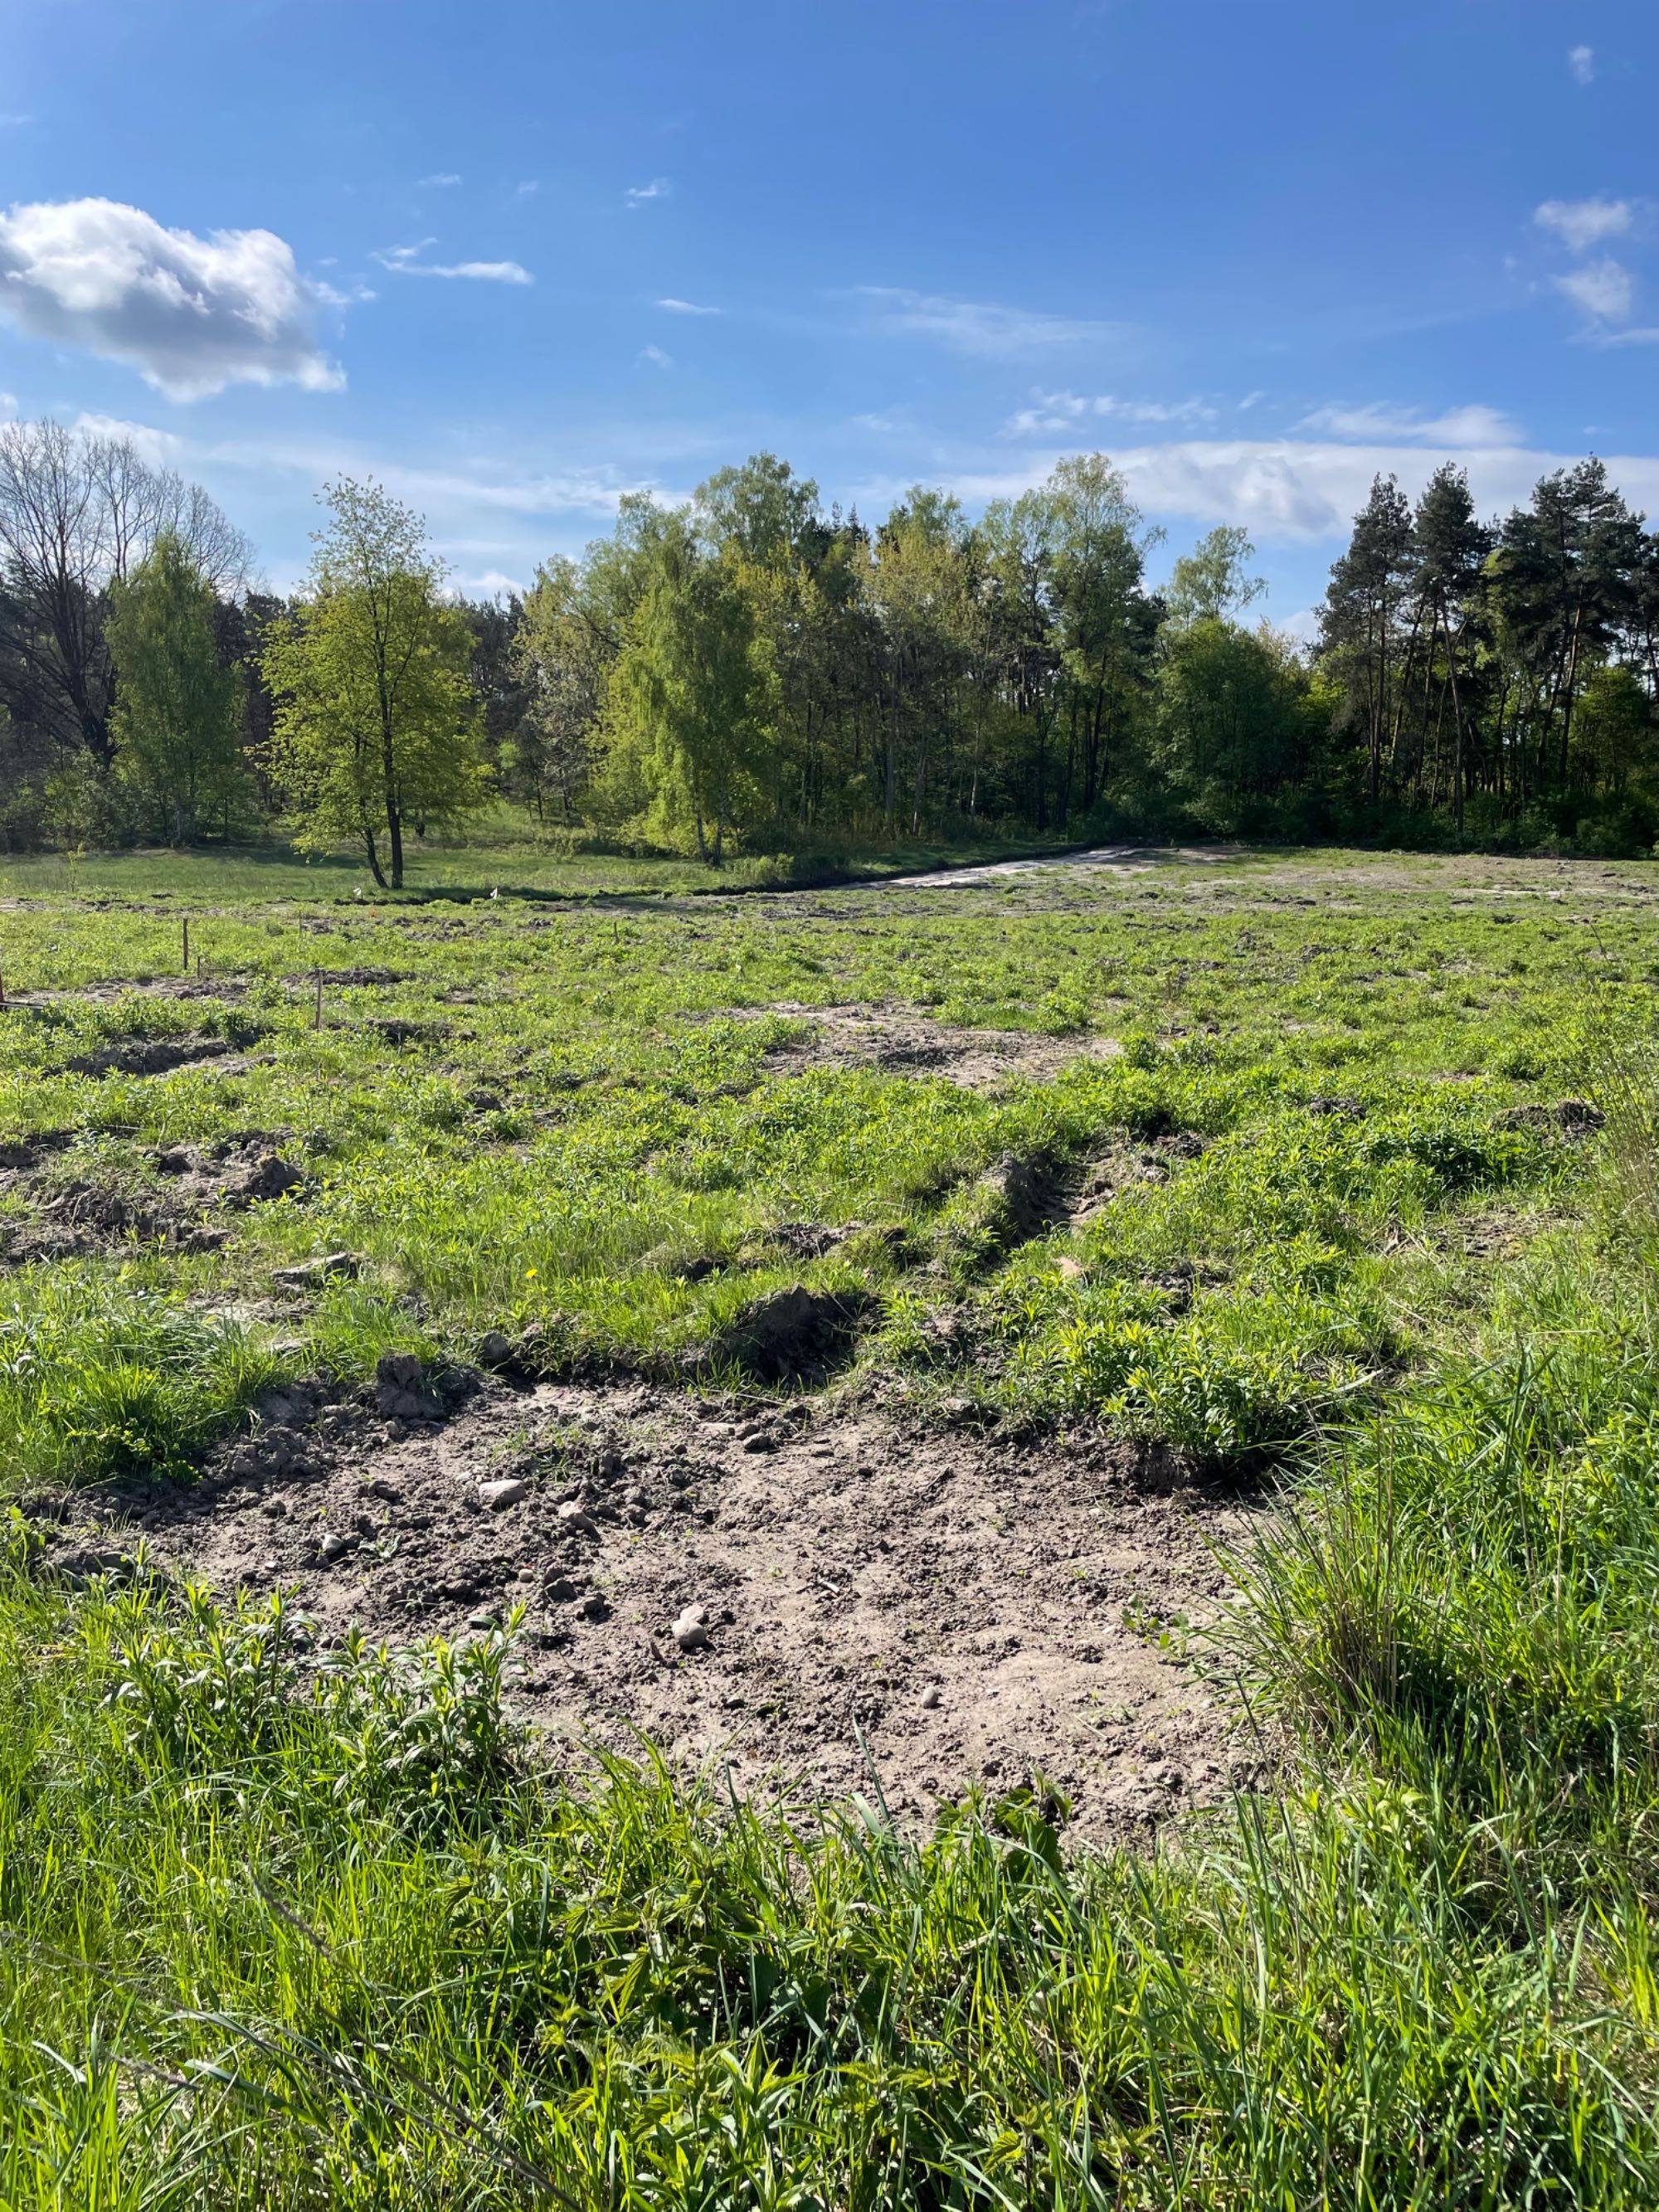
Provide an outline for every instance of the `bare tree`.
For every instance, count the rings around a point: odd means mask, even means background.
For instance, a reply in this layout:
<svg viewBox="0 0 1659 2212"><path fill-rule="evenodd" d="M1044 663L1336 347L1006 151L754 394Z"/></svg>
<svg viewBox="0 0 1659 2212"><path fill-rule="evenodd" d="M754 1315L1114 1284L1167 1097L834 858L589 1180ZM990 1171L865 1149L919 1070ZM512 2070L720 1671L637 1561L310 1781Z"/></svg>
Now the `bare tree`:
<svg viewBox="0 0 1659 2212"><path fill-rule="evenodd" d="M90 437L46 421L0 425L0 703L62 745L82 745L101 763L110 760L113 679L102 629L106 587L146 556L163 533L176 535L216 591L232 594L245 587L251 556L247 542L201 488L146 462L128 439Z"/></svg>

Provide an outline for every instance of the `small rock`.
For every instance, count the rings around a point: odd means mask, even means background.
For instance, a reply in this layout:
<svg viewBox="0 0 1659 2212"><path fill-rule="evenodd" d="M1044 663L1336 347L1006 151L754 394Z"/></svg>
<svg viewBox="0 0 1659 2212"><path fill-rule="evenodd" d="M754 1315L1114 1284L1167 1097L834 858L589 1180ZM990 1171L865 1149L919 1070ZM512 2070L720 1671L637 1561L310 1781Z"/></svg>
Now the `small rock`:
<svg viewBox="0 0 1659 2212"><path fill-rule="evenodd" d="M939 1686L933 1684L924 1691L921 1701L923 1710L933 1711L939 1709L942 1702L942 1692Z"/></svg>
<svg viewBox="0 0 1659 2212"><path fill-rule="evenodd" d="M377 1478L365 1486L364 1494L393 1504L401 1502L404 1493L398 1486L385 1478Z"/></svg>
<svg viewBox="0 0 1659 2212"><path fill-rule="evenodd" d="M609 1617L611 1608L602 1594L598 1591L590 1591L580 1602L577 1610L582 1619L595 1622L603 1620Z"/></svg>
<svg viewBox="0 0 1659 2212"><path fill-rule="evenodd" d="M319 1556L325 1563L330 1563L340 1558L351 1548L351 1539L341 1532L335 1531L325 1535L319 1546Z"/></svg>
<svg viewBox="0 0 1659 2212"><path fill-rule="evenodd" d="M575 1500L567 1500L557 1508L557 1518L565 1528L586 1534L597 1534L597 1523Z"/></svg>
<svg viewBox="0 0 1659 2212"><path fill-rule="evenodd" d="M478 1354L481 1364L487 1367L497 1369L512 1365L515 1357L514 1347L511 1340L501 1330L493 1328L485 1332L479 1343Z"/></svg>
<svg viewBox="0 0 1659 2212"><path fill-rule="evenodd" d="M527 1484L523 1480L514 1477L480 1482L477 1486L477 1494L481 1504L492 1511L502 1510L520 1502L527 1495Z"/></svg>
<svg viewBox="0 0 1659 2212"><path fill-rule="evenodd" d="M568 1576L558 1575L550 1577L544 1585L543 1595L549 1603L567 1603L579 1595L579 1585Z"/></svg>
<svg viewBox="0 0 1659 2212"><path fill-rule="evenodd" d="M280 1519L287 1517L289 1509L284 1500L279 1497L271 1497L264 1500L259 1509L265 1518Z"/></svg>
<svg viewBox="0 0 1659 2212"><path fill-rule="evenodd" d="M682 1652L689 1652L705 1646L708 1640L708 1632L704 1610L700 1607L690 1607L684 1610L672 1624L671 1633L677 1646Z"/></svg>

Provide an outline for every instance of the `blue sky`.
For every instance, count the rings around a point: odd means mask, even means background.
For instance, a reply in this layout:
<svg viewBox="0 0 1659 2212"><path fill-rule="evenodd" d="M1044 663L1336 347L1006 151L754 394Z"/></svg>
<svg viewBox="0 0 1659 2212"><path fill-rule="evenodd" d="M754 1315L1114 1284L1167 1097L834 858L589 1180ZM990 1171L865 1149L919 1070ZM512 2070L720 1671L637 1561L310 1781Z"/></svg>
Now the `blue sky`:
<svg viewBox="0 0 1659 2212"><path fill-rule="evenodd" d="M538 560L604 531L620 489L684 494L714 467L767 446L869 515L918 478L955 488L971 506L1038 479L1062 451L1105 449L1168 537L1154 571L1217 520L1252 530L1276 619L1304 623L1351 511L1379 468L1414 487L1446 453L1466 463L1483 507L1509 504L1558 459L1600 451L1637 504L1659 513L1658 7L1646 0L1404 0L1370 11L1324 0L604 0L604 5L509 0L0 0L0 409L132 425L153 451L210 486L283 586L304 567L318 483L336 470L375 474L422 509L458 581L475 592L527 581Z"/></svg>

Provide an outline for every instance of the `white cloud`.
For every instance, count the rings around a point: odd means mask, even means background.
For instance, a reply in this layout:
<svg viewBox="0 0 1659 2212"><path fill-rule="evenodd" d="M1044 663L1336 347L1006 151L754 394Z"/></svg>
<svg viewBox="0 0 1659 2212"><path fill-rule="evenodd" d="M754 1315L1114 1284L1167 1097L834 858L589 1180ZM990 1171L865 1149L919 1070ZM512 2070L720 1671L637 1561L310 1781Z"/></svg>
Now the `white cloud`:
<svg viewBox="0 0 1659 2212"><path fill-rule="evenodd" d="M1630 201L1612 201L1595 197L1579 201L1549 200L1536 207L1533 220L1537 226L1555 234L1573 253L1583 253L1607 238L1626 234L1632 228L1633 210Z"/></svg>
<svg viewBox="0 0 1659 2212"><path fill-rule="evenodd" d="M672 196L673 187L671 180L665 177L656 177L645 185L628 188L623 194L625 203L630 206L638 205Z"/></svg>
<svg viewBox="0 0 1659 2212"><path fill-rule="evenodd" d="M91 439L120 441L130 444L144 461L156 469L176 465L186 443L177 434L133 420L113 416L103 412L81 410L70 427L77 433Z"/></svg>
<svg viewBox="0 0 1659 2212"><path fill-rule="evenodd" d="M1120 340L1127 334L1125 326L1106 322L1070 319L989 302L969 301L899 288L865 286L860 295L868 303L872 326L884 334L933 338L963 352L995 358L1013 358L1057 348Z"/></svg>
<svg viewBox="0 0 1659 2212"><path fill-rule="evenodd" d="M721 312L718 307L696 303L676 297L665 297L658 300L654 304L660 309L678 314L695 316L718 316Z"/></svg>
<svg viewBox="0 0 1659 2212"><path fill-rule="evenodd" d="M1448 457L1468 471L1477 507L1489 513L1527 501L1538 478L1579 457L1516 447L1440 450L1395 444L1350 445L1310 441L1217 440L1182 441L1112 451L1111 457L1137 503L1152 517L1208 527L1219 522L1242 525L1261 543L1334 541L1346 536L1376 475L1395 475L1407 496L1416 497L1437 466ZM935 470L939 479L969 502L1014 495L1042 480L1060 454L1059 449L1032 456L1017 471ZM1659 456L1604 457L1609 474L1633 504L1651 510L1659 503ZM902 495L908 476L863 483L854 489L861 512Z"/></svg>
<svg viewBox="0 0 1659 2212"><path fill-rule="evenodd" d="M1552 279L1556 289L1581 309L1594 323L1622 322L1629 319L1633 301L1633 281L1628 270L1610 257Z"/></svg>
<svg viewBox="0 0 1659 2212"><path fill-rule="evenodd" d="M515 188L515 197L522 198L534 196L540 189L539 180L535 179L527 179L520 181Z"/></svg>
<svg viewBox="0 0 1659 2212"><path fill-rule="evenodd" d="M1582 86L1587 86L1593 82L1595 74L1594 49L1589 45L1580 44L1570 49L1567 58L1569 69L1576 82Z"/></svg>
<svg viewBox="0 0 1659 2212"><path fill-rule="evenodd" d="M8 392L0 392L0 416L15 416L18 410L18 403L15 395Z"/></svg>
<svg viewBox="0 0 1659 2212"><path fill-rule="evenodd" d="M1003 435L1024 436L1062 432L1091 418L1109 418L1139 424L1168 423L1195 424L1216 420L1216 409L1196 398L1175 403L1128 401L1108 394L1089 398L1066 392L1049 393L1035 393L1035 405L1018 411L1005 428Z"/></svg>
<svg viewBox="0 0 1659 2212"><path fill-rule="evenodd" d="M31 114L24 112L0 112L0 129L21 129L32 124L34 118Z"/></svg>
<svg viewBox="0 0 1659 2212"><path fill-rule="evenodd" d="M458 187L465 181L462 175L457 173L441 172L428 174L417 180L419 188L435 189Z"/></svg>
<svg viewBox="0 0 1659 2212"><path fill-rule="evenodd" d="M501 599L524 596L527 587L522 578L513 576L495 568L473 575L457 575L453 580L455 589L469 597Z"/></svg>
<svg viewBox="0 0 1659 2212"><path fill-rule="evenodd" d="M1251 392L1237 402L1238 411L1247 411L1254 408L1269 396L1266 390L1258 388Z"/></svg>
<svg viewBox="0 0 1659 2212"><path fill-rule="evenodd" d="M436 241L429 237L413 245L376 251L373 258L394 274L453 280L490 282L527 286L534 282L531 273L516 261L468 261L447 264L423 262L417 257Z"/></svg>
<svg viewBox="0 0 1659 2212"><path fill-rule="evenodd" d="M648 343L640 350L639 359L642 362L661 368L672 367L672 356L665 350L653 343Z"/></svg>
<svg viewBox="0 0 1659 2212"><path fill-rule="evenodd" d="M16 205L0 216L0 313L32 337L76 345L137 368L149 383L173 399L186 400L215 393L232 384L295 382L310 390L338 389L344 375L318 348L315 333L316 289L300 276L290 246L269 230L213 231L205 239L186 230L167 228L139 209L100 198Z"/></svg>
<svg viewBox="0 0 1659 2212"><path fill-rule="evenodd" d="M1436 416L1424 416L1420 410L1398 409L1383 402L1353 407L1328 405L1315 410L1295 425L1297 429L1319 431L1338 438L1375 441L1393 438L1419 443L1469 447L1512 447L1522 443L1523 434L1519 426L1499 410L1480 404L1449 410Z"/></svg>

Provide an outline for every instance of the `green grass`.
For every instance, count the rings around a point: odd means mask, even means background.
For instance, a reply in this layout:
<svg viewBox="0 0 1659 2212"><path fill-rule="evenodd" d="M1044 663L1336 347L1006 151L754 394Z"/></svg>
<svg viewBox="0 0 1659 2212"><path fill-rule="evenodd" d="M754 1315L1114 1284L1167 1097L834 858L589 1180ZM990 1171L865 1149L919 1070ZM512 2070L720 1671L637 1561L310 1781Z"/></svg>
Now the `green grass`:
<svg viewBox="0 0 1659 2212"><path fill-rule="evenodd" d="M527 818L503 808L484 817L465 837L409 840L402 892L379 890L361 854L347 848L306 856L278 842L219 850L47 853L0 859L0 898L132 898L221 906L270 900L344 900L374 902L522 895L544 899L680 896L881 877L1039 854L1056 841L1039 837L927 843L902 840L783 854L735 854L719 869L688 855L587 851L584 839L553 829L538 835Z"/></svg>
<svg viewBox="0 0 1659 2212"><path fill-rule="evenodd" d="M18 1486L182 1462L288 1367L362 1376L384 1344L462 1352L484 1327L540 1322L555 1352L667 1370L768 1288L796 1277L867 1293L872 1319L842 1388L962 1395L1028 1426L1096 1418L1291 1486L1266 1538L1234 1565L1243 1601L1194 1659L1239 1684L1277 1760L1277 1792L1194 1820L1158 1856L1070 1852L1039 1788L900 1836L875 1803L743 1810L641 1759L547 1771L502 1719L502 1645L319 1658L282 1607L231 1613L149 1583L71 1595L33 1585L20 1517L0 1591L0 2203L26 2206L1132 2207L1642 2205L1659 2201L1659 1404L1650 1029L1658 957L1644 872L1294 856L1106 879L1019 876L948 894L861 890L610 914L502 900L459 911L224 896L202 928L210 963L246 987L236 1000L59 1000L0 1016L0 1109L9 1129L64 1138L38 1176L158 1197L157 1146L268 1131L310 1176L305 1196L226 1218L226 1243L184 1255L133 1237L11 1272L0 1300L0 1428ZM811 1007L854 1004L1121 1048L979 1094L928 1073L780 1062ZM8 992L167 974L177 914L54 897L0 914ZM146 1078L76 1073L70 1063L121 1036L209 1031L250 1055ZM362 1256L362 1279L250 1320L276 1266L340 1245ZM1116 1195L1087 1221L1031 1216L1009 1199L1006 1160L1062 1198L1104 1167ZM1594 1085L1610 1113L1607 1142L1578 1142L1541 1109ZM772 1235L803 1219L864 1228L805 1267ZM330 987L320 1031L302 977L316 965L392 969L392 984ZM21 1225L40 1189L14 1185L0 1218Z"/></svg>
<svg viewBox="0 0 1659 2212"><path fill-rule="evenodd" d="M954 892L854 890L611 912L503 899L458 910L232 898L197 913L191 948L237 995L181 1000L112 987L164 981L180 968L179 920L165 904L43 899L0 915L0 957L9 991L112 989L0 1012L0 1122L64 1142L37 1181L0 1192L0 1228L24 1223L55 1177L114 1187L140 1207L165 1195L156 1148L266 1133L310 1177L305 1197L228 1218L222 1247L192 1255L114 1236L91 1255L15 1272L0 1290L0 1401L17 1474L102 1473L109 1455L86 1451L88 1333L135 1344L168 1311L217 1334L198 1371L135 1356L120 1431L165 1456L241 1408L270 1340L300 1340L283 1358L362 1376L386 1344L539 1325L568 1354L663 1369L720 1335L749 1301L793 1279L866 1292L880 1312L865 1356L913 1382L1063 1417L1103 1412L1217 1458L1285 1442L1463 1325L1502 1265L1504 1237L1470 1237L1468 1224L1547 1215L1578 1156L1552 1128L1511 1117L1574 1085L1589 975L1645 1019L1655 962L1644 908L1597 871L1595 930L1517 893L1503 914L1429 875L1373 891L1358 861L1322 895L1281 891L1270 868L1180 868L1129 880L1023 875ZM981 1094L924 1071L780 1064L775 1053L810 1036L811 1007L850 1003L1122 1049ZM1097 1164L1185 1132L1208 1149L1167 1161L1167 1181L1128 1188L1090 1226L1018 1240L980 1177L1010 1156L1062 1188ZM360 1256L363 1279L264 1327L237 1318L279 1267L342 1247ZM246 1056L146 1077L76 1073L77 1062L126 1038L218 1036ZM802 1218L866 1230L805 1269L769 1234ZM390 981L327 985L319 1030L311 971L376 969Z"/></svg>

